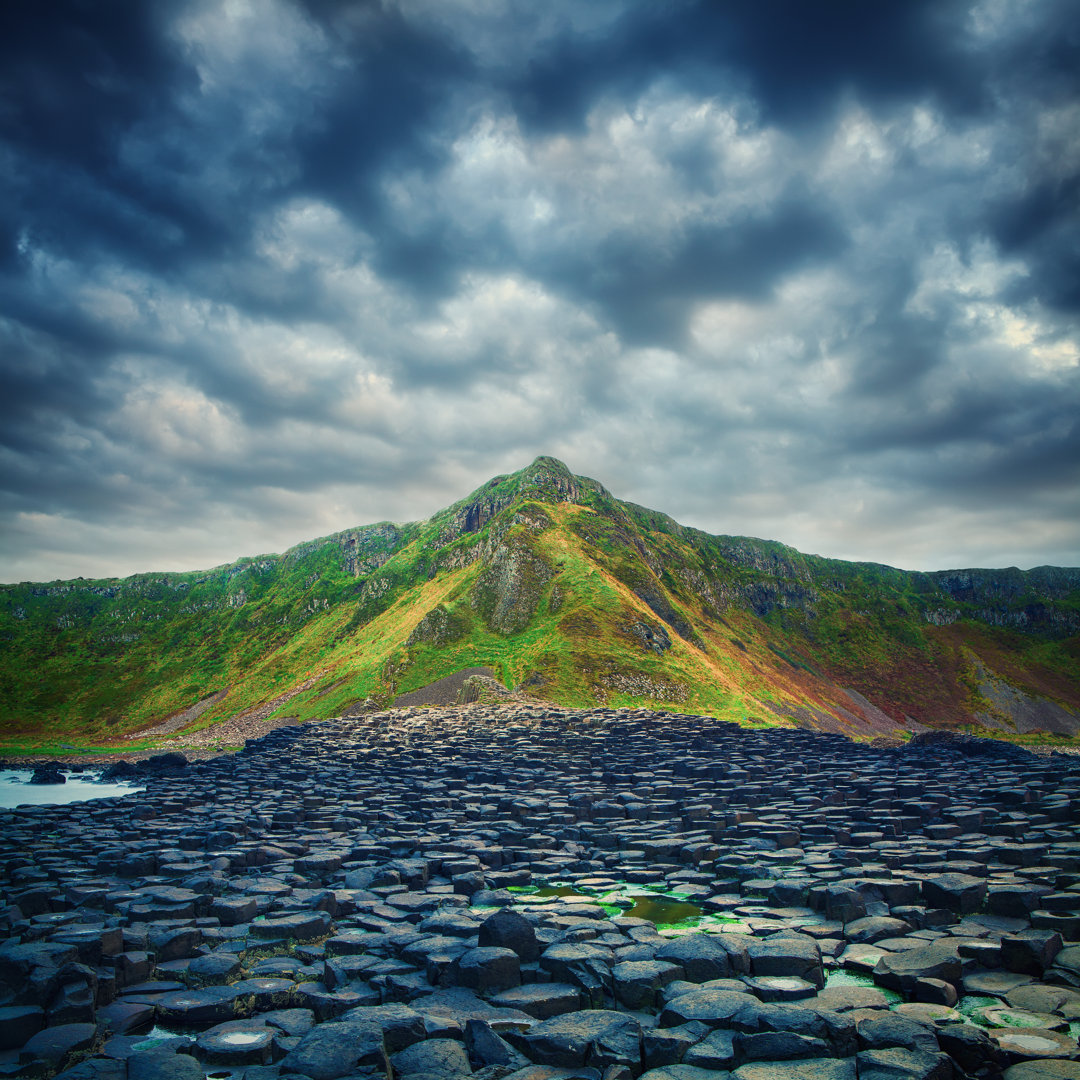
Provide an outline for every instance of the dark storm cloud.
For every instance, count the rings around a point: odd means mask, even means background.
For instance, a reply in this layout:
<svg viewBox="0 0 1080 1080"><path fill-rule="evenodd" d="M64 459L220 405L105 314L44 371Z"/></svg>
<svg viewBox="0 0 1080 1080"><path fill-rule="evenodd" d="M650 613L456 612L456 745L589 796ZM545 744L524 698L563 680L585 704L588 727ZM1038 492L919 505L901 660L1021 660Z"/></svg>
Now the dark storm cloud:
<svg viewBox="0 0 1080 1080"><path fill-rule="evenodd" d="M125 165L120 156L121 140L132 129L148 124L163 131L183 124L175 108L175 95L194 86L193 74L164 34L165 24L182 6L178 3L145 4L134 2L96 4L71 0L49 5L18 2L4 6L0 26L0 131L18 156L10 180L8 213L14 212L34 241L81 259L114 251L164 270L167 260L220 250L223 223L207 219L197 201L183 198L181 184L160 187L155 177Z"/></svg>
<svg viewBox="0 0 1080 1080"><path fill-rule="evenodd" d="M520 115L543 130L578 125L592 103L607 92L633 94L658 77L679 81L708 94L733 85L745 88L768 119L783 123L811 121L821 109L832 109L840 95L850 90L874 102L932 95L950 109L974 110L984 104L979 58L957 48L957 24L965 9L933 0L868 2L840 0L825 4L794 3L789 0L761 0L753 4L680 3L632 5L610 34L600 37L556 38L544 54L530 61L522 76L507 81Z"/></svg>
<svg viewBox="0 0 1080 1080"><path fill-rule="evenodd" d="M1048 179L1036 183L1018 199L1002 203L992 210L991 229L1003 252L1026 258L1036 271L1026 282L1018 283L1013 295L1018 299L1036 298L1053 307L1066 311L1080 312L1080 172L1063 177Z"/></svg>
<svg viewBox="0 0 1080 1080"><path fill-rule="evenodd" d="M615 236L598 245L580 274L572 277L552 272L551 281L575 293L597 299L628 341L660 344L681 343L689 308L704 298L717 295L752 298L766 295L777 278L813 259L825 260L842 248L844 237L834 220L809 206L795 201L782 204L768 216L722 225L703 223L674 241L671 252L657 252L654 245L639 237Z"/></svg>
<svg viewBox="0 0 1080 1080"><path fill-rule="evenodd" d="M964 560L1061 561L1077 544L1077 331L1080 159L1077 30L1070 3L715 2L473 3L469 0L173 0L157 4L65 2L0 7L0 389L9 413L0 432L0 521L18 577L81 572L55 534L86 527L92 568L149 568L122 532L175 565L208 562L376 518L427 514L478 481L552 451L626 495L713 528L761 533L839 553L928 564L951 547L895 536L893 551L875 547L899 513L943 521L960 505L984 523ZM1046 537L1012 549L1003 500L1029 519L1046 513ZM808 525L818 507L861 503L863 516L837 535Z"/></svg>

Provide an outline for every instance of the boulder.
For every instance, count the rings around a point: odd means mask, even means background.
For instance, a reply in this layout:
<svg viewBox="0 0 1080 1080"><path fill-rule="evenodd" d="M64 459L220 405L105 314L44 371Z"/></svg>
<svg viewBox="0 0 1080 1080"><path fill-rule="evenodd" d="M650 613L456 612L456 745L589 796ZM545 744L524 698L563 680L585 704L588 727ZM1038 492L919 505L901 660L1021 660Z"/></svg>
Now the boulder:
<svg viewBox="0 0 1080 1080"><path fill-rule="evenodd" d="M494 947L511 949L517 954L522 963L530 963L538 959L541 950L533 925L521 914L504 908L490 916L481 923L478 930L478 946L483 947Z"/></svg>
<svg viewBox="0 0 1080 1080"><path fill-rule="evenodd" d="M421 1075L448 1078L469 1076L472 1071L465 1045L455 1039L435 1038L419 1042L393 1055L390 1060L395 1077L405 1077Z"/></svg>
<svg viewBox="0 0 1080 1080"><path fill-rule="evenodd" d="M986 898L988 887L985 879L957 873L949 873L926 878L922 883L923 898L927 906L933 908L943 908L959 915L971 914L978 911Z"/></svg>
<svg viewBox="0 0 1080 1080"><path fill-rule="evenodd" d="M954 948L946 945L931 944L927 946L884 955L878 961L873 971L874 980L881 986L906 994L913 993L917 980L931 978L958 985L962 974L962 963Z"/></svg>
<svg viewBox="0 0 1080 1080"><path fill-rule="evenodd" d="M917 1052L900 1049L880 1049L859 1052L856 1059L858 1080L954 1080L955 1073L949 1057L945 1053Z"/></svg>
<svg viewBox="0 0 1080 1080"><path fill-rule="evenodd" d="M753 939L747 946L752 974L763 976L792 976L806 980L819 989L824 987L825 980L820 947L814 939L803 935L791 934L777 934L761 939Z"/></svg>
<svg viewBox="0 0 1080 1080"><path fill-rule="evenodd" d="M683 969L678 965L657 960L647 961L627 961L615 965L611 971L615 998L630 1009L642 1009L656 1006L661 1001L661 988L683 975Z"/></svg>
<svg viewBox="0 0 1080 1080"><path fill-rule="evenodd" d="M750 972L748 945L752 940L742 935L693 933L677 937L663 945L655 954L656 960L682 967L688 982L703 983L711 980Z"/></svg>
<svg viewBox="0 0 1080 1080"><path fill-rule="evenodd" d="M521 983L519 955L510 949L501 947L479 947L466 951L458 957L454 966L456 982L461 986L481 992L496 992L517 986Z"/></svg>
<svg viewBox="0 0 1080 1080"><path fill-rule="evenodd" d="M641 1071L641 1028L637 1020L623 1013L606 1010L585 1010L556 1017L533 1026L525 1034L516 1036L507 1032L507 1038L533 1061L539 1064L565 1068L593 1067L603 1071L612 1066L625 1067L635 1075Z"/></svg>
<svg viewBox="0 0 1080 1080"><path fill-rule="evenodd" d="M382 1030L377 1023L323 1023L313 1028L281 1062L282 1073L295 1073L316 1080L336 1080L350 1075L365 1066L385 1075L389 1067Z"/></svg>

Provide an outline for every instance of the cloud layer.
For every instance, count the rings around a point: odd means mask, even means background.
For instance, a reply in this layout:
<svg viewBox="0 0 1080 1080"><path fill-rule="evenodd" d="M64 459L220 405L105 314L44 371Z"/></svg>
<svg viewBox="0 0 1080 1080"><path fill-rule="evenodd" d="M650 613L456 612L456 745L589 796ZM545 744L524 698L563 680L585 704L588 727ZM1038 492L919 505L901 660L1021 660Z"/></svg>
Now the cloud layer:
<svg viewBox="0 0 1080 1080"><path fill-rule="evenodd" d="M202 567L371 520L422 518L486 479L549 452L629 498L711 531L762 535L826 554L922 567L1080 562L1080 36L1068 0L825 4L767 0L753 5L499 0L206 0L98 5L6 5L0 20L0 370L7 419L0 429L0 580Z"/></svg>

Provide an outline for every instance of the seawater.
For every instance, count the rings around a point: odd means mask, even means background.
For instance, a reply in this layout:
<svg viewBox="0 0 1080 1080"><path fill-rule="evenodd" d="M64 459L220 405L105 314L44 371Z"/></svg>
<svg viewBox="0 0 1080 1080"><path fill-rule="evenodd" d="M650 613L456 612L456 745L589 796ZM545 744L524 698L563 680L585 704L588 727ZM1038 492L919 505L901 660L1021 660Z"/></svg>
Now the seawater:
<svg viewBox="0 0 1080 1080"><path fill-rule="evenodd" d="M143 790L144 785L127 782L101 781L96 773L91 772L68 774L65 784L30 784L31 770L0 770L0 808L10 808L20 805L59 805L104 798L116 797Z"/></svg>
<svg viewBox="0 0 1080 1080"><path fill-rule="evenodd" d="M558 899L594 904L603 908L609 916L625 916L644 919L654 923L666 937L695 930L711 933L734 931L749 933L751 929L740 919L719 914L706 914L701 906L676 891L667 892L647 886L636 886L624 883L598 890L588 889L567 883L552 883L542 886L523 886L511 887L511 891L521 895L524 903L551 901Z"/></svg>

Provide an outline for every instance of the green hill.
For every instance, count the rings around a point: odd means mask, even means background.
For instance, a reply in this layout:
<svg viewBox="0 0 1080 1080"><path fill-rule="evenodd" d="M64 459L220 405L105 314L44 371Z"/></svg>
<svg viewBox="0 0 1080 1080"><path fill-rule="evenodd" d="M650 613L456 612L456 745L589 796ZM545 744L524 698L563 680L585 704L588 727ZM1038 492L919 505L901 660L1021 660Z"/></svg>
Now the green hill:
<svg viewBox="0 0 1080 1080"><path fill-rule="evenodd" d="M780 543L694 531L659 513L616 499L598 482L574 475L554 458L540 458L518 473L496 478L424 523L370 525L203 572L0 586L0 740L8 750L66 743L107 745L169 719L188 731L240 715L338 716L368 699L381 705L462 669L485 666L516 692L566 705L658 705L755 724L793 723L862 736L931 727L978 726L1016 737L1044 731L1070 736L1080 728L1080 569L972 570L917 573L805 555Z"/></svg>

